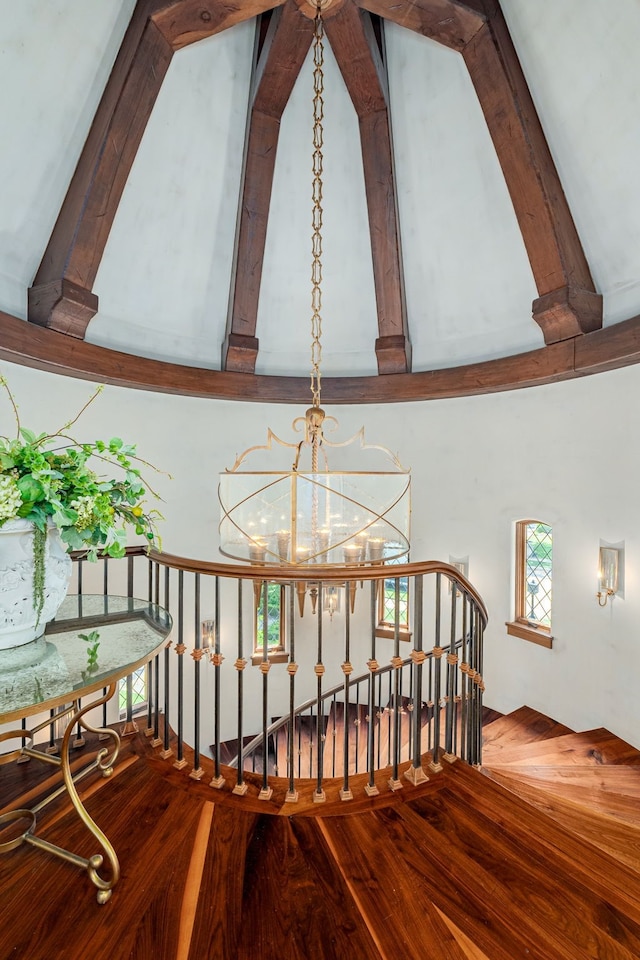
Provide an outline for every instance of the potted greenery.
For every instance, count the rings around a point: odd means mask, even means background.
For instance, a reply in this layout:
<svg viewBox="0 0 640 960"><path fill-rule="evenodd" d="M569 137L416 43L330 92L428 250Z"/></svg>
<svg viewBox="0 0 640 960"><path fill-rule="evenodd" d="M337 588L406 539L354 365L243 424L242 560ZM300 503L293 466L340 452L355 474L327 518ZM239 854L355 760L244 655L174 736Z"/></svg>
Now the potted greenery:
<svg viewBox="0 0 640 960"><path fill-rule="evenodd" d="M136 457L136 446L126 444L118 437L81 443L68 432L104 387L99 386L76 416L53 433L36 433L22 426L15 400L5 378L0 375L0 384L7 393L16 423L15 437L0 436L0 649L28 642L43 632L45 623L54 616L67 590L72 565L67 550L86 550L89 560L96 560L99 551L113 558L124 556L129 530L145 538L148 547L162 548L155 521L162 517L157 510L144 508L145 494L157 495L142 478L139 465L152 466ZM109 469L109 477L98 473L101 469Z"/></svg>

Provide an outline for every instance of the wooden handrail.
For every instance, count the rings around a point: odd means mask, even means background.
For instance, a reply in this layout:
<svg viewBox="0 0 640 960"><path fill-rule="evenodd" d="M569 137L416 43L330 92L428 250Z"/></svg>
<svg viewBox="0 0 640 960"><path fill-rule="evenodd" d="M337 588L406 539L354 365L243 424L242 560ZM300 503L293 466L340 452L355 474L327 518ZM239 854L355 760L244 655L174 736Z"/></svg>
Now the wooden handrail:
<svg viewBox="0 0 640 960"><path fill-rule="evenodd" d="M264 566L195 560L152 550L149 555L151 559L161 565L188 572L238 579L257 579L261 572L271 582L306 582L341 583L354 581L412 577L420 575L441 573L457 583L473 600L479 611L485 628L488 621L487 609L479 593L466 577L454 566L444 562L434 560L388 565L357 565L349 567L337 565L320 565L316 567L308 567L285 565L278 566L269 564Z"/></svg>
<svg viewBox="0 0 640 960"><path fill-rule="evenodd" d="M197 560L154 550L148 551L142 544L126 547L126 556L148 555L149 559L163 566L187 572L236 579L257 579L258 574L263 572L270 582L306 582L341 583L353 581L411 577L423 574L442 573L457 584L472 598L480 613L485 628L488 621L488 612L481 596L467 578L455 567L442 561L420 561L403 564L383 565L358 565L350 567L339 565L325 565L314 567L296 567L289 565L263 565L234 564L212 561ZM87 551L71 551L72 560L84 559Z"/></svg>

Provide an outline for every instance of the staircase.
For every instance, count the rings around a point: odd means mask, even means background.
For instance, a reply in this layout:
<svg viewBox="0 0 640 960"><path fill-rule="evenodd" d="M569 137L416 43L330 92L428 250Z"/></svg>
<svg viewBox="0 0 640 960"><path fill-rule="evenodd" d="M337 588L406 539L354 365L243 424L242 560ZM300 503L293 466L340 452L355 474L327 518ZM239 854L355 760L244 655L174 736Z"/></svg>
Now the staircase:
<svg viewBox="0 0 640 960"><path fill-rule="evenodd" d="M367 757L370 729L373 737L375 766L382 767L393 763L394 711L391 703L376 708L371 723L367 704L349 703L347 708L348 752L348 772L350 776L367 770ZM345 704L334 700L322 720L323 777L341 777L344 771L345 745ZM295 718L293 752L294 777L317 777L318 753L316 715L297 714ZM268 772L270 776L287 777L289 749L289 728L286 722L269 737ZM406 697L399 697L399 762L408 761L413 754L413 703ZM433 709L422 703L420 718L420 732L422 751L426 752L431 747L429 723L433 717ZM244 757L244 770L254 772L262 772L263 758L261 742L257 749ZM221 763L230 762L238 753L237 740L221 743ZM442 709L441 738L444 746L445 717Z"/></svg>
<svg viewBox="0 0 640 960"><path fill-rule="evenodd" d="M369 799L354 779L354 800L342 803L332 789L325 804L285 803L286 784L275 786L271 801L257 800L260 778L248 773L249 793L241 798L193 779L153 753L144 737L130 739L115 782L87 784L89 811L105 824L122 860L123 875L109 904L98 909L82 872L35 851L21 849L0 859L0 881L4 892L0 960L16 957L108 960L310 960L489 960L637 960L640 954L640 752L602 729L578 734L527 707L485 725L484 767L481 772L458 760L416 788L407 783L395 794L381 784L381 796ZM55 843L72 833L77 846L83 831L63 809L46 835ZM38 893L34 923L23 923L24 904L36 885Z"/></svg>

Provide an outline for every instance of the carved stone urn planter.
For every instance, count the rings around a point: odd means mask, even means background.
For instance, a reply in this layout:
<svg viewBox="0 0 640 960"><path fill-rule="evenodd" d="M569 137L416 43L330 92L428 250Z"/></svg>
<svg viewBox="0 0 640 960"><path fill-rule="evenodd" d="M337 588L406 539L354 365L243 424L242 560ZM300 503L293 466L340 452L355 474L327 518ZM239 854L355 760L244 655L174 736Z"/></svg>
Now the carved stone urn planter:
<svg viewBox="0 0 640 960"><path fill-rule="evenodd" d="M44 567L43 604L39 614L34 599L34 523L21 519L15 519L5 522L0 528L0 650L16 647L30 642L43 634L46 623L54 617L67 592L71 573L72 563L54 525L49 525L44 545Z"/></svg>

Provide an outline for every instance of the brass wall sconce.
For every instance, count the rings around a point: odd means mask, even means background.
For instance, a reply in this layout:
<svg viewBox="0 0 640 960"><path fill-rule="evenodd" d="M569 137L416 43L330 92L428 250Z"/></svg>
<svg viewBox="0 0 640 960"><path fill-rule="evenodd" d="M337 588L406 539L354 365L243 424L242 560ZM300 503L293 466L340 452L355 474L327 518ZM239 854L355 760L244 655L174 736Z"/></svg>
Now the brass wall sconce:
<svg viewBox="0 0 640 960"><path fill-rule="evenodd" d="M606 606L608 598L615 596L618 591L620 560L620 550L612 547L605 547L601 546L599 552L599 564L598 577L599 589L597 593L598 604L602 607Z"/></svg>

